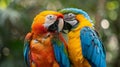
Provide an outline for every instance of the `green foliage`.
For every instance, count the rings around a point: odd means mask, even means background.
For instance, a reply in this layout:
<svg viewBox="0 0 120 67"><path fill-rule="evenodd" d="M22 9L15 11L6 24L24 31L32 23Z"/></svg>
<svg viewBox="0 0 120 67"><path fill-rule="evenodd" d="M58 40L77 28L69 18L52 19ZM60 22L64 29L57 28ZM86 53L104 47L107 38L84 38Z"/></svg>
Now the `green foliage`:
<svg viewBox="0 0 120 67"><path fill-rule="evenodd" d="M96 26L97 30L101 35L99 36L101 37L103 42L106 49L107 57L107 61L108 67L120 67L120 46L120 26L120 8L120 4L119 0L0 0L0 67L25 67L26 65L24 61L23 54L24 38L28 31L29 33L31 29L31 24L35 15L39 13L40 11L48 9L49 10L57 10L68 7L73 7L82 9L86 11L90 16L93 20ZM110 26L106 29L102 28L101 23L102 19L106 19L109 22Z"/></svg>

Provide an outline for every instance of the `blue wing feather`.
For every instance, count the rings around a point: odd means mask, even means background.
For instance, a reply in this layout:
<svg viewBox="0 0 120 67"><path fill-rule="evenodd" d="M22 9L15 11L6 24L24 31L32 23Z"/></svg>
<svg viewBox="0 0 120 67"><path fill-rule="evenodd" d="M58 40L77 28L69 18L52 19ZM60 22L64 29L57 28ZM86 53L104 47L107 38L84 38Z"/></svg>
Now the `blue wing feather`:
<svg viewBox="0 0 120 67"><path fill-rule="evenodd" d="M29 42L25 42L24 45L24 55L25 61L28 66L29 67L30 67L29 56L30 49L29 46Z"/></svg>
<svg viewBox="0 0 120 67"><path fill-rule="evenodd" d="M106 56L105 51L103 45L101 41L97 35L95 31L88 27L84 27L81 31L80 33L80 37L82 46L82 51L83 55L89 62L92 66L93 67L106 67Z"/></svg>
<svg viewBox="0 0 120 67"><path fill-rule="evenodd" d="M54 50L55 57L57 61L60 65L60 67L70 67L70 63L67 53L65 53L65 47L63 43L57 40L53 40L52 42Z"/></svg>

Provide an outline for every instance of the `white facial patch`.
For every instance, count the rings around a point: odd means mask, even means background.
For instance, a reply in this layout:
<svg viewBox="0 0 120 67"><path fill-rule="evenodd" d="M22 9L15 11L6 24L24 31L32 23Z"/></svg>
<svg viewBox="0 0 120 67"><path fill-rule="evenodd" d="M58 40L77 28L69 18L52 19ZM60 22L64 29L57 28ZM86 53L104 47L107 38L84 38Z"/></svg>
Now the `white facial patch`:
<svg viewBox="0 0 120 67"><path fill-rule="evenodd" d="M77 20L72 20L74 21L65 21L68 23L72 25L73 27L76 23L77 25Z"/></svg>
<svg viewBox="0 0 120 67"><path fill-rule="evenodd" d="M77 24L78 23L75 16L76 16L76 15L72 13L67 13L69 14L65 14L64 17L64 21L68 23L73 26Z"/></svg>
<svg viewBox="0 0 120 67"><path fill-rule="evenodd" d="M43 24L47 29L50 25L54 24L55 20L56 22L57 16L53 15L47 15L45 19L45 23Z"/></svg>

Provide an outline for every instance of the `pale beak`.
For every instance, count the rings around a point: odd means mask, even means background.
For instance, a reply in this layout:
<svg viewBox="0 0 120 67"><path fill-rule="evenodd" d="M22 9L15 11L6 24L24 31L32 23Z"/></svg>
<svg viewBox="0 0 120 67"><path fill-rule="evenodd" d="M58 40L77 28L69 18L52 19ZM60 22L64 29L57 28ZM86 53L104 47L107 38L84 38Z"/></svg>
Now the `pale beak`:
<svg viewBox="0 0 120 67"><path fill-rule="evenodd" d="M57 19L59 20L58 27L58 32L61 32L63 28L64 24L64 22L62 18Z"/></svg>

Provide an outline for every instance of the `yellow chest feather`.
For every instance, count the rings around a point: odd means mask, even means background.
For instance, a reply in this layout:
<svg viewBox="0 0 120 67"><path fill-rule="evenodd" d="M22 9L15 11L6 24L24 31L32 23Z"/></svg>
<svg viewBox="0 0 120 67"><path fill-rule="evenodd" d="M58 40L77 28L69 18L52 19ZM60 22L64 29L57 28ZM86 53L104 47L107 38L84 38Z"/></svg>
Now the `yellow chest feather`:
<svg viewBox="0 0 120 67"><path fill-rule="evenodd" d="M77 27L68 33L68 52L70 60L71 60L73 65L71 66L74 67L91 67L87 60L83 57L82 52L81 42L80 37L80 31L83 27L87 26L92 27L92 24L88 21L85 20L87 19L82 19L81 23L79 23ZM82 17L81 15L80 19ZM84 23L85 21L86 23L87 24ZM79 18L78 16L77 18Z"/></svg>

